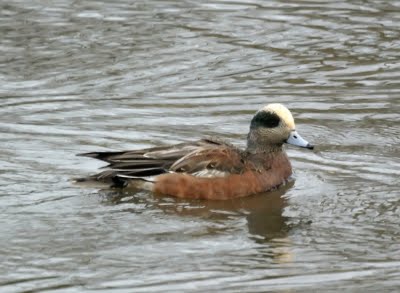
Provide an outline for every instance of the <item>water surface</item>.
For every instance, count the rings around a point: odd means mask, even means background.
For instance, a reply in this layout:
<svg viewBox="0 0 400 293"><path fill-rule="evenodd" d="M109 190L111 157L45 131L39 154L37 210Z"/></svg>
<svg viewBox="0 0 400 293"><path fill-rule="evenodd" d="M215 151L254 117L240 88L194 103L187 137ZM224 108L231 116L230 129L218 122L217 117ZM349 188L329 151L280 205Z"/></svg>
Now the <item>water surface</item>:
<svg viewBox="0 0 400 293"><path fill-rule="evenodd" d="M400 286L399 124L400 120L400 5L395 1L243 1L32 1L21 0L0 4L0 98L0 292L71 292L94 291L121 292L180 291L281 292L340 291L396 291ZM104 164L74 155L80 152L140 148L200 138L205 135L217 135L240 146L244 145L251 117L257 109L270 102L286 103L295 116L299 133L318 147L312 152L291 147L287 149L295 171L295 182L276 191L227 202L193 201L154 196L148 193L119 193L73 185L69 179L91 174Z"/></svg>

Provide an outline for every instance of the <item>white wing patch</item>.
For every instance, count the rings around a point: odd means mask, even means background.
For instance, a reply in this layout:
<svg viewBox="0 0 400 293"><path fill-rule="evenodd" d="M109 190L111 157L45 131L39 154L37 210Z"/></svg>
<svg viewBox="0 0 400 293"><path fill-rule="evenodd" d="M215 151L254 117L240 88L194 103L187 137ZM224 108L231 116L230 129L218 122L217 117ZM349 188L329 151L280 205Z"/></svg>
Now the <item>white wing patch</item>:
<svg viewBox="0 0 400 293"><path fill-rule="evenodd" d="M128 179L127 182L127 187L130 188L140 189L145 190L152 191L153 189L156 176L139 177L126 175L118 175L118 177Z"/></svg>
<svg viewBox="0 0 400 293"><path fill-rule="evenodd" d="M203 169L203 170L192 173L192 175L196 177L207 178L221 177L225 177L229 175L231 173L213 169Z"/></svg>

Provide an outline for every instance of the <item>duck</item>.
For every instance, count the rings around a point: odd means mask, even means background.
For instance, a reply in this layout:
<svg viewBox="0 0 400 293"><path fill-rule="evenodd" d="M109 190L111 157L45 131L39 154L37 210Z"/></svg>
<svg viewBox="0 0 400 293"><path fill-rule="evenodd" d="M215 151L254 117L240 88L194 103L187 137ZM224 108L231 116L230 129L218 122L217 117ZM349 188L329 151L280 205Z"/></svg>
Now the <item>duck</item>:
<svg viewBox="0 0 400 293"><path fill-rule="evenodd" d="M78 182L100 182L108 184L112 188L128 190L146 190L158 195L163 195L181 198L186 198L210 200L225 200L249 196L275 189L284 184L292 177L292 167L283 145L288 144L312 150L314 146L300 136L296 129L293 116L287 107L279 103L271 103L258 110L251 120L245 148L240 148L217 137L207 137L194 141L135 150L121 151L90 152L77 155L97 159L107 162L106 170L88 177L77 179Z"/></svg>

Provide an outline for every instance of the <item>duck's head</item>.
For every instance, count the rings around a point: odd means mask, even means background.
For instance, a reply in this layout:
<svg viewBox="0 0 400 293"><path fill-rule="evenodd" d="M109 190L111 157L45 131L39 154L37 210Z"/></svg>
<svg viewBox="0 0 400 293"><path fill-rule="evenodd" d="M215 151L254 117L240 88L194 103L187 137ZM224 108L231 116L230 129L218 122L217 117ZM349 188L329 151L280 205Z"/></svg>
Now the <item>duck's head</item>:
<svg viewBox="0 0 400 293"><path fill-rule="evenodd" d="M275 104L270 104L257 111L251 121L250 130L248 137L248 150L254 149L265 150L272 148L280 148L285 143L286 143L309 149L313 149L315 147L305 140L297 133L293 117L290 111L282 104L274 103Z"/></svg>

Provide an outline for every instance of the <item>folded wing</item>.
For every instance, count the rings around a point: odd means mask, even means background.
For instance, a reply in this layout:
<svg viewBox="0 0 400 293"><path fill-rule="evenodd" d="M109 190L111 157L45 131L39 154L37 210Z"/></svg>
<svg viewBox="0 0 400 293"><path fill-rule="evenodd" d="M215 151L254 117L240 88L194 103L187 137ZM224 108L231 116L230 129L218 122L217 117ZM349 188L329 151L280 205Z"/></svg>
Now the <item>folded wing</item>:
<svg viewBox="0 0 400 293"><path fill-rule="evenodd" d="M130 177L138 179L152 177L165 173L177 172L190 174L194 176L203 177L223 177L233 173L240 173L243 169L244 164L242 159L240 150L231 145L217 139L208 138L193 142L184 143L168 146L149 148L138 150L115 152L95 152L80 154L80 156L92 157L109 163L104 171L86 178L78 179L78 181L99 181L109 183L113 183L117 177L125 180Z"/></svg>

